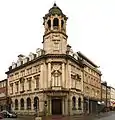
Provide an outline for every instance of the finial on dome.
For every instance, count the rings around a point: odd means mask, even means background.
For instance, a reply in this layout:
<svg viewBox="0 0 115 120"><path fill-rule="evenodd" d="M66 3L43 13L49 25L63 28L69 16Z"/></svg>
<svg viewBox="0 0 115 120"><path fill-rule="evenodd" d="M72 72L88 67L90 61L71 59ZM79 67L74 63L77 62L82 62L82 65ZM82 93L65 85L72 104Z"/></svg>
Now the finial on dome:
<svg viewBox="0 0 115 120"><path fill-rule="evenodd" d="M57 6L56 3L56 1L54 1L54 5L52 6Z"/></svg>

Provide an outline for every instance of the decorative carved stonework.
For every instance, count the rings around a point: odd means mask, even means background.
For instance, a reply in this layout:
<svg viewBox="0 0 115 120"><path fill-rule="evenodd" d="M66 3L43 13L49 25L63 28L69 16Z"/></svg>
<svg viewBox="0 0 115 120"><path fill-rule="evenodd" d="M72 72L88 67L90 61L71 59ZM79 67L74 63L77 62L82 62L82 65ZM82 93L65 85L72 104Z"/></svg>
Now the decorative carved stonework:
<svg viewBox="0 0 115 120"><path fill-rule="evenodd" d="M58 34L54 34L56 35L52 35L52 39L59 39L60 35Z"/></svg>
<svg viewBox="0 0 115 120"><path fill-rule="evenodd" d="M57 71L57 70L61 70L61 65L57 64L55 64L52 66L52 70Z"/></svg>
<svg viewBox="0 0 115 120"><path fill-rule="evenodd" d="M53 64L52 66L51 79L52 77L51 84L52 87L57 86L61 86L62 85L61 81L62 81L61 73L62 75L61 66L60 64Z"/></svg>

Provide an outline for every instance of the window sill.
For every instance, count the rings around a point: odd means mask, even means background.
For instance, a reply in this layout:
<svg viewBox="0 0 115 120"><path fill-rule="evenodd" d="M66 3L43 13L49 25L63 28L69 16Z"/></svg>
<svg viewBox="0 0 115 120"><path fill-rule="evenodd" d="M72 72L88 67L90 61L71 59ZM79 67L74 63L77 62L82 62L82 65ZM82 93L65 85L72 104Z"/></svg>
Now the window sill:
<svg viewBox="0 0 115 120"><path fill-rule="evenodd" d="M30 90L32 89L28 90L26 91L32 91Z"/></svg>
<svg viewBox="0 0 115 120"><path fill-rule="evenodd" d="M78 110L82 110L82 108L78 108Z"/></svg>
<svg viewBox="0 0 115 120"><path fill-rule="evenodd" d="M34 90L39 90L39 88L35 88Z"/></svg>
<svg viewBox="0 0 115 120"><path fill-rule="evenodd" d="M22 91L20 91L20 93L24 93L26 91L24 90Z"/></svg>
<svg viewBox="0 0 115 120"><path fill-rule="evenodd" d="M76 108L72 108L72 110L78 110Z"/></svg>

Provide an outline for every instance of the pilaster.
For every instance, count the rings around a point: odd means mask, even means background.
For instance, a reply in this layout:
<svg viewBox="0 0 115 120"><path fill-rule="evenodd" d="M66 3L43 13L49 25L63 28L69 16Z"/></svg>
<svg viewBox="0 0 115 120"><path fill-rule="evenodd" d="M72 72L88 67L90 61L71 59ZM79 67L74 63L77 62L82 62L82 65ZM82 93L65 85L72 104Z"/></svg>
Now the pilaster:
<svg viewBox="0 0 115 120"><path fill-rule="evenodd" d="M43 74L44 72L43 77L44 81L43 85L44 83L44 87L46 90L48 82L47 81L47 69L45 61L44 63L44 67L43 72L44 70Z"/></svg>
<svg viewBox="0 0 115 120"><path fill-rule="evenodd" d="M68 83L68 88L71 88L71 65L68 64L68 79L69 85Z"/></svg>
<svg viewBox="0 0 115 120"><path fill-rule="evenodd" d="M66 86L65 85L65 63L62 63L62 85L65 89Z"/></svg>
<svg viewBox="0 0 115 120"><path fill-rule="evenodd" d="M41 68L40 79L40 89L43 89L44 85L44 81L43 74L43 64L41 64Z"/></svg>
<svg viewBox="0 0 115 120"><path fill-rule="evenodd" d="M48 88L50 88L51 80L51 62L48 62Z"/></svg>

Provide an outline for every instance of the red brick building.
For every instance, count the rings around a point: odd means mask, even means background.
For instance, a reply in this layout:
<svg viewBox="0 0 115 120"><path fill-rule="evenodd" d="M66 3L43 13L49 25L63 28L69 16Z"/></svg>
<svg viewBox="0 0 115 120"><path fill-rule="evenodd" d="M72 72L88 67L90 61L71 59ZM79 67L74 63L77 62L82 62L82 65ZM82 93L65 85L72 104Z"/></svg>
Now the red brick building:
<svg viewBox="0 0 115 120"><path fill-rule="evenodd" d="M7 79L3 79L5 80L1 80L0 83L0 111L4 110L5 108L6 110L7 104Z"/></svg>

